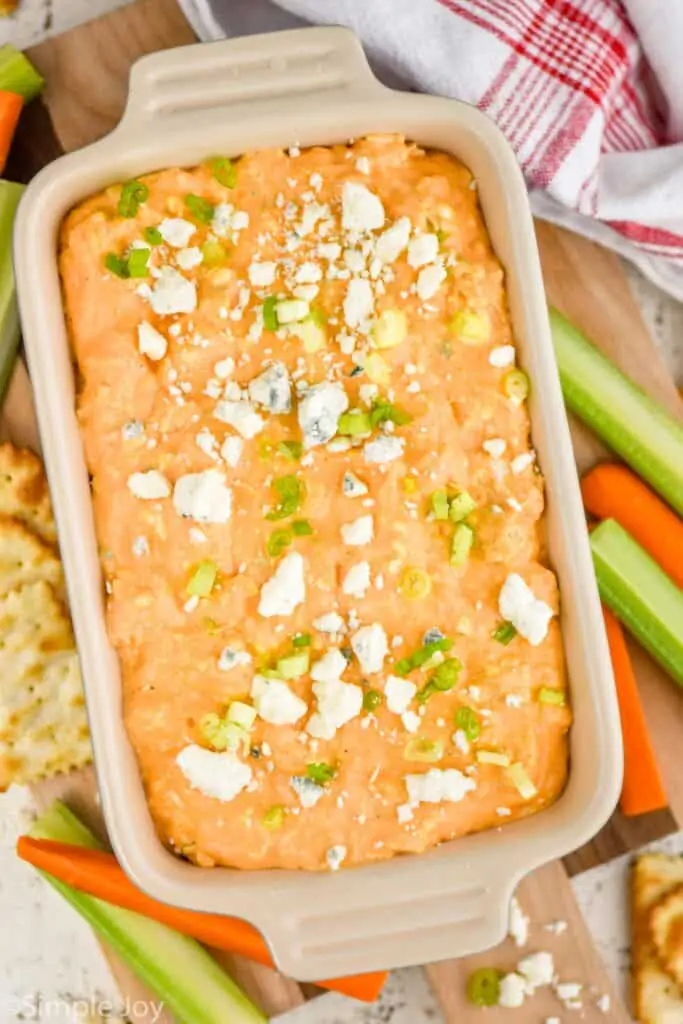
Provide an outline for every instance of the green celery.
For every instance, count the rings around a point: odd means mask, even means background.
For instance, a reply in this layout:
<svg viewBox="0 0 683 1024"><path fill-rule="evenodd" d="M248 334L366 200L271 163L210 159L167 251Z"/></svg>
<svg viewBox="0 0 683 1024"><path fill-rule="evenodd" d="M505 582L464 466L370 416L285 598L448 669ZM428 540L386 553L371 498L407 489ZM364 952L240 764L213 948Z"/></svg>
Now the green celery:
<svg viewBox="0 0 683 1024"><path fill-rule="evenodd" d="M19 324L16 300L11 247L12 233L16 209L24 186L0 180L0 238L5 240L0 252L0 403L4 396L14 367L19 340Z"/></svg>
<svg viewBox="0 0 683 1024"><path fill-rule="evenodd" d="M0 90L14 93L22 96L26 103L38 96L44 87L44 80L36 69L26 56L9 43L0 47Z"/></svg>
<svg viewBox="0 0 683 1024"><path fill-rule="evenodd" d="M673 677L683 687L683 592L633 538L615 520L605 520L591 532L590 540L600 596L605 603L653 656Z"/></svg>
<svg viewBox="0 0 683 1024"><path fill-rule="evenodd" d="M266 1018L199 943L157 922L136 913L116 907L82 892L44 872L39 873L55 888L126 962L142 981L157 994L180 1024L266 1024ZM94 849L102 848L93 835L63 803L56 801L34 824L29 833L34 839L46 839Z"/></svg>
<svg viewBox="0 0 683 1024"><path fill-rule="evenodd" d="M550 320L563 393L567 406L583 420L641 476L651 484L679 513L683 515L683 425L618 369L570 323L555 310L550 308Z"/></svg>

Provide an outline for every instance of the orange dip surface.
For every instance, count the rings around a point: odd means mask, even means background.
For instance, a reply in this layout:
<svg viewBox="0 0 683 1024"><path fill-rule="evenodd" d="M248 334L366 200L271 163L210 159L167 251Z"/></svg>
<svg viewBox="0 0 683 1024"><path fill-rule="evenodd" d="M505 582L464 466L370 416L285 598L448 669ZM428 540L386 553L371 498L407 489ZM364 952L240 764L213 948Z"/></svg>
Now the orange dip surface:
<svg viewBox="0 0 683 1024"><path fill-rule="evenodd" d="M169 848L201 865L332 870L413 851L537 812L556 798L566 782L568 711L555 579L542 555L543 482L530 441L526 375L517 369L502 269L491 249L470 172L449 155L422 150L397 136L372 136L350 145L257 152L188 169L172 168L106 190L74 208L61 229L60 265L71 340L79 371L78 412L89 470L106 592L109 635L121 661L125 719L158 833Z"/></svg>

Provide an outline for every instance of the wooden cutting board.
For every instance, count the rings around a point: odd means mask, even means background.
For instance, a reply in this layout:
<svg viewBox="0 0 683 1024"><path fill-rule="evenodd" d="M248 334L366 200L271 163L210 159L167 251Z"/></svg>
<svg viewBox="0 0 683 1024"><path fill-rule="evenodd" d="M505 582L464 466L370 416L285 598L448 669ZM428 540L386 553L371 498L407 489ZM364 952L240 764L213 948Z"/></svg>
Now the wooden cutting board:
<svg viewBox="0 0 683 1024"><path fill-rule="evenodd" d="M130 64L145 53L195 41L192 33L174 0L138 0L130 6L34 48L29 54L48 81L43 103L32 103L23 120L6 176L25 181L54 157L94 140L113 128L123 110ZM626 1024L629 1018L612 989L580 915L568 877L683 826L683 780L677 770L677 748L683 738L683 695L641 651L634 649L638 678L668 788L670 810L628 821L617 813L594 841L568 858L535 872L520 886L520 900L532 919L532 945L553 950L561 977L595 987L595 994L610 992L613 998L610 1021ZM612 359L678 415L683 411L674 384L648 335L617 257L573 235L545 224L536 225L548 298L600 345ZM482 963L511 967L519 957L509 941L496 950L474 957L425 967L448 1024L474 1019L463 997L464 980L475 965ZM280 1013L319 995L319 990L300 986L274 972L237 958L222 956L220 960L268 1014ZM39 804L62 795L95 826L101 826L93 774L86 771L34 787ZM36 435L29 383L23 365L19 365L2 415L4 434L35 445ZM534 1019L558 1014L560 1007L549 993L518 1012L488 1011L485 1019L493 1024L500 1018L510 1023L527 1019L533 1005ZM604 448L577 423L572 426L577 462L582 471L604 457ZM123 994L139 999L144 991L126 968L105 949ZM560 919L567 921L570 930L561 938L541 930L541 924ZM605 1018L588 999L582 1020L590 1024L604 1024Z"/></svg>

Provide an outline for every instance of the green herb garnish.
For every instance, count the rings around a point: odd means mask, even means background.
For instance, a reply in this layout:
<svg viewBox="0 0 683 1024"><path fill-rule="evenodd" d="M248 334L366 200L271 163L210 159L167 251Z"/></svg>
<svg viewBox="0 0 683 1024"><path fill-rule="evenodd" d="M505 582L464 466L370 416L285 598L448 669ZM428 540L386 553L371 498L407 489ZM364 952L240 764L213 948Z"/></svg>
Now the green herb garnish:
<svg viewBox="0 0 683 1024"><path fill-rule="evenodd" d="M185 196L184 200L187 208L194 218L205 224L210 224L213 219L215 207L212 203L202 197L190 193Z"/></svg>
<svg viewBox="0 0 683 1024"><path fill-rule="evenodd" d="M565 706L566 702L566 697L563 691L550 688L542 687L539 692L538 698L541 703L558 706Z"/></svg>
<svg viewBox="0 0 683 1024"><path fill-rule="evenodd" d="M218 575L218 568L215 562L208 560L204 560L198 564L189 581L186 588L186 593L191 596L204 597L208 597L213 589Z"/></svg>
<svg viewBox="0 0 683 1024"><path fill-rule="evenodd" d="M286 440L278 443L276 448L277 452L292 461L298 461L301 459L303 452L303 445L300 441L292 440Z"/></svg>
<svg viewBox="0 0 683 1024"><path fill-rule="evenodd" d="M281 828L284 823L286 815L286 809L280 805L273 805L265 813L262 819L262 824L266 829L275 830Z"/></svg>
<svg viewBox="0 0 683 1024"><path fill-rule="evenodd" d="M273 482L273 486L279 498L279 504L266 515L266 519L270 521L280 520L289 516L296 512L302 504L305 492L303 483L292 474L277 478Z"/></svg>
<svg viewBox="0 0 683 1024"><path fill-rule="evenodd" d="M117 211L120 216L127 218L131 218L135 217L141 204L146 201L149 195L149 190L147 186L141 182L136 180L132 180L123 184L117 206Z"/></svg>
<svg viewBox="0 0 683 1024"><path fill-rule="evenodd" d="M343 436L357 436L371 433L372 427L369 414L365 413L360 410L352 410L342 414L338 419L337 433Z"/></svg>
<svg viewBox="0 0 683 1024"><path fill-rule="evenodd" d="M158 228L152 226L144 227L143 234L144 238L149 244L155 246L163 244L163 238Z"/></svg>
<svg viewBox="0 0 683 1024"><path fill-rule="evenodd" d="M448 652L454 643L447 637L443 637L439 639L429 642L425 644L411 655L401 659L394 665L394 670L399 676L404 676L415 669L419 668L426 664L437 652Z"/></svg>
<svg viewBox="0 0 683 1024"><path fill-rule="evenodd" d="M517 634L517 629L510 621L504 621L492 631L491 635L494 640L503 645L507 646Z"/></svg>
<svg viewBox="0 0 683 1024"><path fill-rule="evenodd" d="M306 776L319 785L324 785L330 782L336 776L337 769L331 765L326 763L312 763L307 765L306 770Z"/></svg>
<svg viewBox="0 0 683 1024"><path fill-rule="evenodd" d="M292 638L292 646L295 648L305 648L311 646L312 642L312 634L304 633L302 634L298 634Z"/></svg>
<svg viewBox="0 0 683 1024"><path fill-rule="evenodd" d="M391 422L398 426L402 426L412 422L412 416L404 410L390 402L382 400L374 402L370 415L370 420L372 427L379 426L386 422Z"/></svg>
<svg viewBox="0 0 683 1024"><path fill-rule="evenodd" d="M292 523L292 531L295 536L311 536L314 532L313 528L308 520L303 519L301 520L294 520Z"/></svg>
<svg viewBox="0 0 683 1024"><path fill-rule="evenodd" d="M374 712L382 702L383 698L382 694L378 691L374 689L368 689L363 696L363 709L369 712Z"/></svg>
<svg viewBox="0 0 683 1024"><path fill-rule="evenodd" d="M151 252L150 248L139 247L131 250L127 259L129 277L134 278L142 278L148 275L148 263Z"/></svg>
<svg viewBox="0 0 683 1024"><path fill-rule="evenodd" d="M430 696L437 692L446 692L452 689L456 685L462 668L462 664L458 658L450 658L441 663L435 670L431 677L422 689L417 692L416 699L421 704L426 703Z"/></svg>
<svg viewBox="0 0 683 1024"><path fill-rule="evenodd" d="M279 557L292 542L292 532L288 529L276 529L269 536L266 546L268 554L272 557Z"/></svg>
<svg viewBox="0 0 683 1024"><path fill-rule="evenodd" d="M449 516L449 505L447 492L444 490L437 490L432 493L431 498L431 510L435 519L442 521L448 520Z"/></svg>
<svg viewBox="0 0 683 1024"><path fill-rule="evenodd" d="M450 557L450 564L454 566L461 566L467 561L474 542L474 533L472 529L464 523L461 522L456 525L451 542Z"/></svg>
<svg viewBox="0 0 683 1024"><path fill-rule="evenodd" d="M476 503L468 492L464 491L449 500L449 519L453 522L458 523L462 521L476 509Z"/></svg>
<svg viewBox="0 0 683 1024"><path fill-rule="evenodd" d="M467 983L467 996L470 1003L479 1006L497 1006L500 998L500 988L501 972L492 968L482 968L473 972L470 976Z"/></svg>
<svg viewBox="0 0 683 1024"><path fill-rule="evenodd" d="M277 670L282 678L289 680L297 679L308 672L310 665L310 653L306 650L301 650L279 659L276 666Z"/></svg>
<svg viewBox="0 0 683 1024"><path fill-rule="evenodd" d="M113 253L108 253L104 261L106 269L119 278L126 279L130 277L127 259L121 257Z"/></svg>
<svg viewBox="0 0 683 1024"><path fill-rule="evenodd" d="M463 731L468 741L475 741L480 737L481 728L479 717L473 709L467 706L463 706L456 711L455 720L456 728Z"/></svg>
<svg viewBox="0 0 683 1024"><path fill-rule="evenodd" d="M212 160L210 165L213 176L220 184L228 188L234 188L237 182L237 169L231 160L225 157L217 157Z"/></svg>
<svg viewBox="0 0 683 1024"><path fill-rule="evenodd" d="M279 326L276 309L278 301L277 296L270 296L264 300L262 308L262 314L264 326L267 330L276 331Z"/></svg>

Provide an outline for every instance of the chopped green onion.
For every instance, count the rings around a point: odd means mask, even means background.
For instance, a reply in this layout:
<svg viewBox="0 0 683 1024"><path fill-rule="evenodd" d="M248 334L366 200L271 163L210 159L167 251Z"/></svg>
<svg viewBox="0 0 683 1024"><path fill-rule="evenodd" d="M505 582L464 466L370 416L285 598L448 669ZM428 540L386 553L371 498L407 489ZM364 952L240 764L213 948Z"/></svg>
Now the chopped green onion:
<svg viewBox="0 0 683 1024"><path fill-rule="evenodd" d="M293 520L291 528L294 536L311 536L314 532L313 528L308 520L303 519L301 520Z"/></svg>
<svg viewBox="0 0 683 1024"><path fill-rule="evenodd" d="M449 518L451 522L459 523L472 513L476 508L476 503L468 492L464 491L449 500Z"/></svg>
<svg viewBox="0 0 683 1024"><path fill-rule="evenodd" d="M368 689L363 696L363 710L373 713L382 702L383 698L382 694L378 691L374 689Z"/></svg>
<svg viewBox="0 0 683 1024"><path fill-rule="evenodd" d="M303 483L292 474L277 478L273 482L273 486L277 493L280 500L277 506L266 515L266 519L272 521L278 520L288 517L298 510L304 498L305 491Z"/></svg>
<svg viewBox="0 0 683 1024"><path fill-rule="evenodd" d="M147 276L148 270L148 263L151 252L150 248L138 247L131 250L128 257L128 275L132 278L142 278Z"/></svg>
<svg viewBox="0 0 683 1024"><path fill-rule="evenodd" d="M280 674L282 678L290 680L299 678L308 672L310 665L310 655L307 649L279 659L277 662L277 670Z"/></svg>
<svg viewBox="0 0 683 1024"><path fill-rule="evenodd" d="M436 520L448 520L449 516L449 505L447 492L444 490L437 490L432 493L431 498L431 510Z"/></svg>
<svg viewBox="0 0 683 1024"><path fill-rule="evenodd" d="M327 322L327 318L323 310L316 306L311 306L308 319L313 322L316 326L321 327L325 326Z"/></svg>
<svg viewBox="0 0 683 1024"><path fill-rule="evenodd" d="M214 750L219 751L230 749L236 749L242 744L248 743L248 733L242 726L215 713L209 713L200 719L199 726L200 733L205 742L209 744Z"/></svg>
<svg viewBox="0 0 683 1024"><path fill-rule="evenodd" d="M241 701L233 701L229 706L227 715L228 721L236 724L246 730L250 730L253 726L257 716L256 708Z"/></svg>
<svg viewBox="0 0 683 1024"><path fill-rule="evenodd" d="M481 750L476 752L476 760L482 764L489 764L502 767L508 767L510 764L510 756L496 751L486 750Z"/></svg>
<svg viewBox="0 0 683 1024"><path fill-rule="evenodd" d="M386 422L392 422L398 426L402 426L411 423L413 418L409 413L392 403L382 400L378 400L373 406L370 415L370 422L373 427L379 426Z"/></svg>
<svg viewBox="0 0 683 1024"><path fill-rule="evenodd" d="M185 204L190 213L198 220L203 223L208 224L212 222L215 208L212 203L200 196L190 193L185 196Z"/></svg>
<svg viewBox="0 0 683 1024"><path fill-rule="evenodd" d="M262 313L264 326L267 330L276 331L279 326L276 309L278 301L277 296L270 296L263 302Z"/></svg>
<svg viewBox="0 0 683 1024"><path fill-rule="evenodd" d="M277 444L277 452L292 461L298 461L301 459L303 452L303 445L300 441L292 440L285 440L287 441L282 441Z"/></svg>
<svg viewBox="0 0 683 1024"><path fill-rule="evenodd" d="M530 392L530 383L529 378L524 371L515 368L508 371L504 376L502 381L504 393L517 404L521 404L528 396Z"/></svg>
<svg viewBox="0 0 683 1024"><path fill-rule="evenodd" d="M481 345L486 343L490 340L491 332L491 326L490 319L487 313L480 313L468 310L461 310L456 313L451 322L450 328L463 343L470 345Z"/></svg>
<svg viewBox="0 0 683 1024"><path fill-rule="evenodd" d="M453 641L446 637L441 637L440 639L428 642L408 657L400 659L394 666L394 670L397 674L402 676L406 675L411 671L424 665L438 652L447 652L452 648Z"/></svg>
<svg viewBox="0 0 683 1024"><path fill-rule="evenodd" d="M146 201L149 195L149 190L147 186L141 182L134 179L123 184L117 207L117 211L120 216L127 218L132 218L136 216L140 205Z"/></svg>
<svg viewBox="0 0 683 1024"><path fill-rule="evenodd" d="M312 763L307 765L306 770L306 776L319 785L324 785L332 781L338 770L333 766L326 763Z"/></svg>
<svg viewBox="0 0 683 1024"><path fill-rule="evenodd" d="M216 157L211 162L211 168L213 176L220 184L230 189L234 188L237 182L237 169L230 159L225 157Z"/></svg>
<svg viewBox="0 0 683 1024"><path fill-rule="evenodd" d="M224 245L220 242L216 240L207 240L202 246L202 261L208 267L214 267L224 262L228 254Z"/></svg>
<svg viewBox="0 0 683 1024"><path fill-rule="evenodd" d="M539 702L550 705L565 706L566 702L566 697L564 691L544 687L540 689L538 697Z"/></svg>
<svg viewBox="0 0 683 1024"><path fill-rule="evenodd" d="M130 276L127 259L120 257L114 253L108 253L105 257L104 263L107 270L119 278L126 279Z"/></svg>
<svg viewBox="0 0 683 1024"><path fill-rule="evenodd" d="M346 436L357 436L371 433L372 428L370 416L361 410L356 409L344 413L339 417L337 429L338 434Z"/></svg>
<svg viewBox="0 0 683 1024"><path fill-rule="evenodd" d="M45 81L26 56L10 44L5 44L0 49L0 91L6 91L22 96L26 103L38 96L44 88Z"/></svg>
<svg viewBox="0 0 683 1024"><path fill-rule="evenodd" d="M268 554L272 557L279 557L292 542L292 532L288 529L276 529L269 536L266 546Z"/></svg>
<svg viewBox="0 0 683 1024"><path fill-rule="evenodd" d="M491 635L493 639L502 645L507 647L517 634L517 629L510 621L504 621L492 631Z"/></svg>
<svg viewBox="0 0 683 1024"><path fill-rule="evenodd" d="M462 730L469 741L474 741L479 738L481 731L481 726L479 717L473 709L467 706L462 706L457 711L455 717L455 722L456 728Z"/></svg>
<svg viewBox="0 0 683 1024"><path fill-rule="evenodd" d="M461 566L467 561L474 542L474 532L470 527L463 523L458 523L455 528L451 542L450 557L450 564L454 566Z"/></svg>
<svg viewBox="0 0 683 1024"><path fill-rule="evenodd" d="M462 664L458 658L449 658L444 661L436 668L431 677L431 681L436 689L440 691L447 691L453 688L457 682L462 668Z"/></svg>
<svg viewBox="0 0 683 1024"><path fill-rule="evenodd" d="M532 799L537 793L537 789L524 767L521 763L517 762L511 765L507 768L506 775L515 786L523 799L526 800Z"/></svg>
<svg viewBox="0 0 683 1024"><path fill-rule="evenodd" d="M470 1003L479 1006L497 1006L500 998L500 990L501 972L493 968L480 968L472 973L467 982L467 997Z"/></svg>
<svg viewBox="0 0 683 1024"><path fill-rule="evenodd" d="M286 809L281 805L272 805L265 813L262 819L262 824L266 829L275 830L281 828L284 823L286 815Z"/></svg>
<svg viewBox="0 0 683 1024"><path fill-rule="evenodd" d="M312 640L312 634L304 633L302 634L298 634L293 638L292 642L293 648L305 648L311 646Z"/></svg>
<svg viewBox="0 0 683 1024"><path fill-rule="evenodd" d="M209 560L205 560L199 563L188 583L186 589L188 595L200 597L208 597L214 587L218 573L218 568L215 562Z"/></svg>
<svg viewBox="0 0 683 1024"><path fill-rule="evenodd" d="M437 762L443 757L444 749L443 741L439 740L433 740L423 737L414 737L407 744L404 750L403 756L406 760L431 763Z"/></svg>
<svg viewBox="0 0 683 1024"><path fill-rule="evenodd" d="M163 237L158 228L152 226L144 227L143 234L144 238L149 244L155 246L163 244Z"/></svg>

